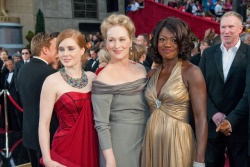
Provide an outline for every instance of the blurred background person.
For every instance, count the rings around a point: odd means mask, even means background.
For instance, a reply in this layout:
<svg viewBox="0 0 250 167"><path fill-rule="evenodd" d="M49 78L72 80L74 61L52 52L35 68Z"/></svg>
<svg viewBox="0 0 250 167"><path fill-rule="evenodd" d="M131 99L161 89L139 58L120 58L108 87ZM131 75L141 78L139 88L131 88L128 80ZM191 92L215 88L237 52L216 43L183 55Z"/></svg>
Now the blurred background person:
<svg viewBox="0 0 250 167"><path fill-rule="evenodd" d="M13 60L15 64L21 60L22 60L22 55L20 53L16 53L12 55Z"/></svg>
<svg viewBox="0 0 250 167"><path fill-rule="evenodd" d="M95 73L97 75L107 66L111 59L111 57L109 53L105 50L103 50L101 49L98 53L99 60L99 64L98 68Z"/></svg>
<svg viewBox="0 0 250 167"><path fill-rule="evenodd" d="M203 39L200 43L200 53L197 54L191 57L190 62L195 65L198 66L199 66L200 59L202 54L203 54L203 52L206 48L211 47L211 43L210 40L205 38L206 39Z"/></svg>
<svg viewBox="0 0 250 167"><path fill-rule="evenodd" d="M243 32L240 36L240 38L242 41L243 42L249 45L250 45L250 33L246 32L244 34Z"/></svg>

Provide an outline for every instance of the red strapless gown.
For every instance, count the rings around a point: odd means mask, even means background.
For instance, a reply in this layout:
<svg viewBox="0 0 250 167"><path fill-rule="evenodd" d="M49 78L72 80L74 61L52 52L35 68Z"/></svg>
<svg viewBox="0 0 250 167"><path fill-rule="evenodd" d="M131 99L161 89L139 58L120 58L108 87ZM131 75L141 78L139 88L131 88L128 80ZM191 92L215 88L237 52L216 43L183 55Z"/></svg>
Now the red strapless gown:
<svg viewBox="0 0 250 167"><path fill-rule="evenodd" d="M51 156L52 160L54 160L66 166L71 167L99 167L99 147L97 133L94 127L93 113L92 109L91 100L91 93L67 92L62 95L55 104L54 106L59 122L59 126L54 136L52 143Z"/></svg>

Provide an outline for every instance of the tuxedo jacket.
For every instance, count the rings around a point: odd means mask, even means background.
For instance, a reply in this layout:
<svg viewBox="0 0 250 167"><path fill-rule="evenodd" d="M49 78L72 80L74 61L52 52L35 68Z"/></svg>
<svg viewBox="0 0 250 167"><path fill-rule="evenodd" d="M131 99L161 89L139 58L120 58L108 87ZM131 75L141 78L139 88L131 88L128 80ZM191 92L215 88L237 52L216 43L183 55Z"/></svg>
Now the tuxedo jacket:
<svg viewBox="0 0 250 167"><path fill-rule="evenodd" d="M23 104L23 142L24 146L30 149L37 150L41 149L40 148L39 146L38 135L39 113L40 97L42 86L46 77L58 71L50 67L43 61L39 59L35 58L32 58L29 63L23 65L18 74L17 79L19 86L20 90L19 90ZM51 126L50 128L51 132L50 136L53 137L53 132L54 132L58 125L58 121L53 111L53 115L51 121Z"/></svg>
<svg viewBox="0 0 250 167"><path fill-rule="evenodd" d="M191 57L190 62L195 65L198 66L199 66L199 64L201 57L201 53L199 53Z"/></svg>
<svg viewBox="0 0 250 167"><path fill-rule="evenodd" d="M99 59L98 59L94 61L93 62L91 66L92 66L91 71L95 73L99 65ZM94 62L96 64L93 65Z"/></svg>
<svg viewBox="0 0 250 167"><path fill-rule="evenodd" d="M242 97L244 92L246 77L246 73L248 56L250 56L250 46L242 42L237 52L230 68L225 83L224 80L222 60L222 52L220 48L221 43L204 50L204 51L199 64L200 67L205 79L207 88L207 108L208 130L208 137L211 139L215 139L219 134L215 132L216 126L212 119L213 115L218 112L224 113L226 116L235 108ZM242 123L234 132L230 138L235 141L247 141L247 118L242 121Z"/></svg>
<svg viewBox="0 0 250 167"><path fill-rule="evenodd" d="M19 131L21 130L22 124L22 112L17 109L11 101L7 98L7 103L8 121L8 126L10 130ZM6 75L4 85L4 89L7 89L14 100L17 104L20 104L19 97L16 91L15 85L14 82L14 78L13 74L12 77L10 81L10 84L7 80L10 74L10 72L9 71ZM4 107L3 108L4 110Z"/></svg>
<svg viewBox="0 0 250 167"><path fill-rule="evenodd" d="M234 133L236 127L237 128L241 123L241 122L245 120L245 118L249 118L248 125L248 143L250 143L250 120L249 116L250 110L250 66L248 66L246 77L246 86L244 94L242 98L234 110L228 115L226 119L229 121L232 127L232 133ZM248 156L250 156L250 144L248 144Z"/></svg>
<svg viewBox="0 0 250 167"><path fill-rule="evenodd" d="M87 71L91 71L92 65L92 64L94 60L92 58L90 59L86 62L84 70Z"/></svg>
<svg viewBox="0 0 250 167"><path fill-rule="evenodd" d="M19 86L17 79L18 74L20 69L24 64L24 60L19 60L21 61L16 62L14 72L14 81L17 92L19 91L18 85Z"/></svg>

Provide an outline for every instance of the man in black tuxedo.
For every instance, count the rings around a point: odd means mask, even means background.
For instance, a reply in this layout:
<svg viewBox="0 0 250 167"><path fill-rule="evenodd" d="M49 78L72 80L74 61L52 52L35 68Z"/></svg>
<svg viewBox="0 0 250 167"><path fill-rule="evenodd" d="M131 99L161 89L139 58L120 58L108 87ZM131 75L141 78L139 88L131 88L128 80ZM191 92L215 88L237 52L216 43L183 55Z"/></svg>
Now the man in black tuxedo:
<svg viewBox="0 0 250 167"><path fill-rule="evenodd" d="M22 124L22 112L18 110L17 109L9 99L8 97L7 99L7 104L8 122L8 129L11 130L15 131L17 132L21 130ZM19 104L19 101L17 93L15 88L13 76L14 66L15 68L13 60L10 59L5 62L5 63L7 70L8 68L8 72L6 75L4 85L4 89L7 89L14 100L16 102ZM2 114L4 115L4 111ZM2 121L5 122L5 121L6 120ZM3 117L2 115L1 117Z"/></svg>
<svg viewBox="0 0 250 167"><path fill-rule="evenodd" d="M204 50L200 63L200 67L206 80L207 92L207 106L208 130L208 140L205 161L207 167L224 167L225 159L224 155L227 147L230 166L239 167L247 166L247 126L248 118L243 119L239 127L234 129L232 135L228 137L221 133L217 133L216 129L222 120L226 118L229 113L236 107L243 95L245 84L247 64L247 58L250 54L250 47L239 40L239 35L242 30L242 16L235 12L227 12L221 19L220 27L222 43L213 46Z"/></svg>
<svg viewBox="0 0 250 167"><path fill-rule="evenodd" d="M19 96L19 85L17 79L18 74L21 67L25 64L30 62L31 55L30 50L29 50L25 48L24 49L23 48L21 52L22 56L22 60L18 61L15 65L14 74L14 82L16 89L16 90L18 93Z"/></svg>
<svg viewBox="0 0 250 167"><path fill-rule="evenodd" d="M47 76L57 71L47 65L54 63L58 57L56 46L56 39L51 34L39 33L35 36L34 36L31 42L31 52L33 56L29 63L23 65L18 74L17 79L19 86L19 90L23 104L23 144L28 150L31 160L32 167L40 166L39 160L41 156L41 153L38 138L39 111L40 97L41 90L43 83ZM51 137L53 137L54 132L58 125L57 119L54 114L52 117L50 131L51 129Z"/></svg>
<svg viewBox="0 0 250 167"><path fill-rule="evenodd" d="M86 51L87 61L85 64L84 69L86 71L91 71L93 61L94 61L91 57L90 53L90 49L89 49Z"/></svg>
<svg viewBox="0 0 250 167"><path fill-rule="evenodd" d="M93 47L90 49L90 53L92 60L93 58L93 62L91 66L91 71L95 73L99 65L99 62L98 53L100 49L97 47Z"/></svg>

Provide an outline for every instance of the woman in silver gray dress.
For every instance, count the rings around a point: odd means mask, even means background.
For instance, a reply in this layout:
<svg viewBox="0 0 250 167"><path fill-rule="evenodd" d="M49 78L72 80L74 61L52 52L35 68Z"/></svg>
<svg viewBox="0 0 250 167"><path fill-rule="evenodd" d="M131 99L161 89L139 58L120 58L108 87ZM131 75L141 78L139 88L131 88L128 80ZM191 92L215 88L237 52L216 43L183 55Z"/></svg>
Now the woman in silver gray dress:
<svg viewBox="0 0 250 167"><path fill-rule="evenodd" d="M101 150L100 153L100 163L102 167L135 167L139 166L139 157L144 134L145 127L149 112L143 96L143 91L147 83L147 80L145 68L140 64L129 61L130 48L132 47L132 41L135 31L134 23L125 15L111 15L102 22L101 27L101 31L106 42L106 47L111 56L111 61L99 74L97 78L93 83L92 90L92 100L94 111L95 126L98 133L99 141Z"/></svg>

